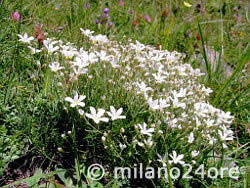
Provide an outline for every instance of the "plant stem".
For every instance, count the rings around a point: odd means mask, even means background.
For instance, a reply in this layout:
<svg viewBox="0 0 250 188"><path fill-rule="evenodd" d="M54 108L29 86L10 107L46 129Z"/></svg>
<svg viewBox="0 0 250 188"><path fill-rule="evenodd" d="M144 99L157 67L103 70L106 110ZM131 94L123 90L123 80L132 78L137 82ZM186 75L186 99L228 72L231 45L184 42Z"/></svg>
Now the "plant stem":
<svg viewBox="0 0 250 188"><path fill-rule="evenodd" d="M205 62L208 75L208 82L211 83L211 66L209 62L208 61L206 51L204 39L201 28L200 23L198 23L198 28L201 38L202 45L203 51L203 55Z"/></svg>

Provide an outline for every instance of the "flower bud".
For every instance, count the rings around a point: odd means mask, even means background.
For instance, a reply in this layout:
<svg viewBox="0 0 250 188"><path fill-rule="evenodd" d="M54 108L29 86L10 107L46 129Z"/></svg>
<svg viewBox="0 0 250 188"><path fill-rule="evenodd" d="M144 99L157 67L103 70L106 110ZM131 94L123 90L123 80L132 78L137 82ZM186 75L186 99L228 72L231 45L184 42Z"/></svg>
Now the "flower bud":
<svg viewBox="0 0 250 188"><path fill-rule="evenodd" d="M59 147L56 149L60 152L63 152L63 149L60 147Z"/></svg>
<svg viewBox="0 0 250 188"><path fill-rule="evenodd" d="M122 127L120 130L121 133L124 133L125 131L124 127L123 129Z"/></svg>
<svg viewBox="0 0 250 188"><path fill-rule="evenodd" d="M106 141L106 137L104 136L101 137L102 142L105 142Z"/></svg>

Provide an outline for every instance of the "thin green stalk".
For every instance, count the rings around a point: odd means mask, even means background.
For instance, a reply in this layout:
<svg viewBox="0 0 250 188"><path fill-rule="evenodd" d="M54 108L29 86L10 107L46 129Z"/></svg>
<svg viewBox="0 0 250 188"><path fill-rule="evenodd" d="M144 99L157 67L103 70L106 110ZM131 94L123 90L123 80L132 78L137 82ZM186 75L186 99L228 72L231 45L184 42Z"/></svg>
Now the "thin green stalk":
<svg viewBox="0 0 250 188"><path fill-rule="evenodd" d="M76 130L75 130L76 128L74 124L72 128L72 134L73 132L72 136L73 144L73 148L75 160L75 166L77 178L77 184L79 188L82 188L81 177L80 165L78 157L77 149L76 138Z"/></svg>
<svg viewBox="0 0 250 188"><path fill-rule="evenodd" d="M173 188L173 184L170 173L170 167L168 155L168 148L167 144L165 144L165 148L167 152L166 157L167 167L167 171L169 182L169 187L172 188Z"/></svg>
<svg viewBox="0 0 250 188"><path fill-rule="evenodd" d="M218 60L216 64L218 65L216 65L215 74L216 78L219 78L220 73L221 69L221 65L222 61L221 58L222 60L222 55L223 51L222 53L223 49L222 50L223 46L222 45L222 49L221 47Z"/></svg>
<svg viewBox="0 0 250 188"><path fill-rule="evenodd" d="M198 23L198 27L199 33L201 37L202 46L203 50L203 55L205 62L208 75L208 82L211 83L211 66L209 62L208 61L206 51L204 39L200 24L201 23Z"/></svg>

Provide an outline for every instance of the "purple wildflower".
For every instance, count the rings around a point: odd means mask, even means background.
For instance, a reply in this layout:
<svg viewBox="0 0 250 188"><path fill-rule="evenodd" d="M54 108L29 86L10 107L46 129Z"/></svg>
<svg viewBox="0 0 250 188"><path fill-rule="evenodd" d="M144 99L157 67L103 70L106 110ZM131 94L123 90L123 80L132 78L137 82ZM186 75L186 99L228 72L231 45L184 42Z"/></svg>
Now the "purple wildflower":
<svg viewBox="0 0 250 188"><path fill-rule="evenodd" d="M108 24L110 27L114 25L114 23L110 21L109 23L108 21Z"/></svg>
<svg viewBox="0 0 250 188"><path fill-rule="evenodd" d="M108 14L109 10L109 8L104 8L104 14Z"/></svg>
<svg viewBox="0 0 250 188"><path fill-rule="evenodd" d="M102 19L106 18L104 17L109 18L109 14L108 13L104 13L101 19Z"/></svg>

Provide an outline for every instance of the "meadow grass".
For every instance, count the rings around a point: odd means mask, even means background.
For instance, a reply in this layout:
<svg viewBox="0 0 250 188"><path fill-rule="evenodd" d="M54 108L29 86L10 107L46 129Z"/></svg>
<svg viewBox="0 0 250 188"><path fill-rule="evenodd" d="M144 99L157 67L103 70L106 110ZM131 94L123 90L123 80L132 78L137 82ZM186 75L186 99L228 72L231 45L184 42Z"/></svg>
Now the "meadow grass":
<svg viewBox="0 0 250 188"><path fill-rule="evenodd" d="M212 147L205 145L199 149L203 150L203 156L197 161L197 165L203 163L208 165L224 166L224 155L231 158L230 161L240 166L249 166L249 159L247 155L250 131L249 124L249 31L248 5L247 1L204 1L200 3L193 1L187 1L188 5L180 1L153 1L147 0L125 1L123 6L119 5L119 1L84 1L80 0L30 1L26 0L8 1L2 0L1 5L0 15L1 23L0 33L1 89L0 95L1 107L0 115L1 129L1 161L0 170L2 185L7 183L6 169L11 162L29 153L43 156L44 160L48 160L50 165L40 167L52 172L44 175L45 170L38 169L34 176L16 183L28 182L30 186L36 185L42 177L55 186L60 186L55 179L60 177L60 181L70 187L103 186L123 187L137 186L145 187L149 186L162 187L184 186L189 187L195 186L212 187L247 187L249 183L249 173L244 173L238 181L228 178L208 179L182 180L174 181L170 178L148 182L144 180L140 182L115 179L111 176L100 182L90 180L86 173L86 168L94 161L100 162L107 165L108 170L117 165L126 166L133 166L134 161L142 161L149 166L149 160L156 160L157 153L167 151L167 157L174 150L187 154L180 138L189 136L190 130L186 129L182 132L165 132L167 138L159 136L154 137L154 149L144 149L132 144L135 135L139 135L138 140L144 138L134 126L143 122L155 124L159 121L164 121L165 116L147 107L144 96L137 93L136 87L131 91L127 91L127 84L135 81L140 88L140 78L147 83L152 83L136 65L125 66L127 56L136 64L140 61L132 59L139 54L131 49L127 52L120 49L137 39L140 43L164 50L175 51L185 54L179 62L191 64L195 68L199 68L207 74L194 82L198 85L203 84L213 90L209 97L201 96L202 100L207 101L215 107L232 113L234 120L231 126L235 137L226 150L216 145ZM117 49L121 50L121 69L114 71L112 65L98 63L89 67L88 75L72 81L70 75L71 67L67 64L72 57L50 53L44 50L40 53L32 54L25 43L20 42L18 35L26 33L30 36L35 36L37 31L43 39L56 37L54 40L62 40L65 44L71 41L77 52L82 46L85 51L99 53L103 50L110 54L112 45L122 45ZM79 115L78 110L65 104L65 97L74 97L76 91L87 98L84 111L89 112L89 106L107 109L113 104L116 108L122 107L127 119L107 124L95 125L84 116ZM106 49L96 44L81 33L80 28L93 30L97 34L102 34L119 43L114 43ZM180 88L170 84L166 86L156 85L156 90L148 95L164 94L163 87L169 93ZM53 73L49 67L53 61L59 61L67 71L63 71L63 75ZM22 19L15 21L11 15L12 10L20 13ZM66 177L65 170L58 170L57 166L73 172L75 176ZM46 43L36 43L32 44L37 50L42 49ZM106 18L103 12L106 7L110 9ZM119 150L123 147L123 141L127 149L125 153ZM177 118L182 111L173 111ZM167 158L166 163L169 171L170 165ZM123 136L123 129L126 129L126 137ZM199 135L199 142L203 143L201 135ZM212 156L214 162L208 162ZM36 25L40 25L38 29L34 29ZM222 160L215 162L217 157ZM216 152L222 156L215 156Z"/></svg>

